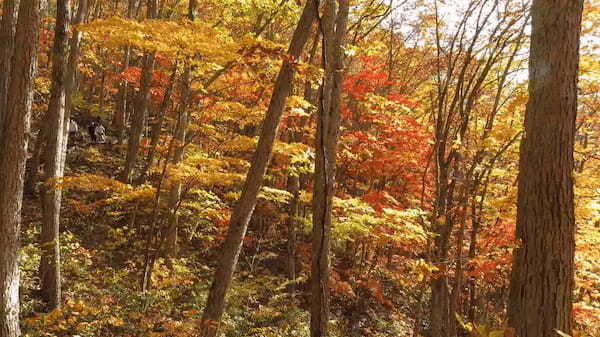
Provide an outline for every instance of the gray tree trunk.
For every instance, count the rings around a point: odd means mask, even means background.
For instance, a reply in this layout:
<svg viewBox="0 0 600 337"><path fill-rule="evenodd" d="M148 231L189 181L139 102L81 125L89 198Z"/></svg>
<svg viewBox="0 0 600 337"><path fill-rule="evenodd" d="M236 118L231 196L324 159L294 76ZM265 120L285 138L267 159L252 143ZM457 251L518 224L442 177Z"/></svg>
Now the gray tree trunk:
<svg viewBox="0 0 600 337"><path fill-rule="evenodd" d="M68 60L70 5L68 0L58 0L57 5L56 24L52 58L52 79L51 96L48 108L46 120L47 124L46 145L44 153L44 186L41 190L42 210L43 216L40 240L41 256L39 271L42 298L47 304L50 310L60 307L61 297L60 255L59 239L60 225L60 210L62 198L62 189L58 186L52 186L52 182L63 177L64 170L63 153L65 139L64 135L66 126L65 119Z"/></svg>
<svg viewBox="0 0 600 337"><path fill-rule="evenodd" d="M19 16L16 29L11 78L8 91L3 130L0 140L0 319L0 337L20 337L19 316L19 237L25 165L30 125L31 109L33 97L33 85L37 68L37 55L40 19L40 0L22 0L19 7Z"/></svg>

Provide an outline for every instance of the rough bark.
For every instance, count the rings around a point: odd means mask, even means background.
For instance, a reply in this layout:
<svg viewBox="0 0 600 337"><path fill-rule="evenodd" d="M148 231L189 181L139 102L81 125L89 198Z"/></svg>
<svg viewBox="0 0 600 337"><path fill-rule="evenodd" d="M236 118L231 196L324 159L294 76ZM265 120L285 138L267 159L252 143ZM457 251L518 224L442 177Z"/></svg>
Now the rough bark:
<svg viewBox="0 0 600 337"><path fill-rule="evenodd" d="M59 186L52 186L52 182L63 177L63 152L65 137L66 86L68 67L68 54L70 7L68 0L58 0L57 5L56 26L53 50L51 95L46 118L47 125L46 144L44 152L44 186L41 190L42 211L43 215L40 238L41 256L39 271L42 298L47 304L49 310L60 307L61 289L59 234L60 226L60 209L63 189Z"/></svg>
<svg viewBox="0 0 600 337"><path fill-rule="evenodd" d="M525 133L521 141L518 186L517 221L517 238L521 240L521 246L515 250L509 300L509 323L520 337L542 337L557 336L556 330L572 335L572 304L573 300L575 233L573 175L574 161L573 157L577 99L579 45L583 0L534 0L531 8L532 26L529 66L529 98L525 118Z"/></svg>
<svg viewBox="0 0 600 337"><path fill-rule="evenodd" d="M18 21L15 36L14 52L12 62L12 70L8 93L5 118L2 135L0 139L0 294L0 337L20 337L19 316L19 236L25 165L30 125L31 109L33 97L33 84L37 68L37 54L40 19L40 0L25 0L20 3Z"/></svg>
<svg viewBox="0 0 600 337"><path fill-rule="evenodd" d="M290 93L295 72L295 66L290 62L285 60L276 80L271 99L262 127L260 136L242 192L232 215L228 232L225 241L221 247L222 251L221 258L217 267L201 323L201 336L208 337L213 337L217 334L224 308L226 294L232 279L249 221L255 207L258 194L263 184L265 175L272 152L273 145L278 132L278 128L285 104L286 99ZM297 26L294 32L288 53L293 59L298 59L307 41L317 14L317 8L314 1L308 1L306 4Z"/></svg>
<svg viewBox="0 0 600 337"><path fill-rule="evenodd" d="M6 0L3 2L2 13L2 20L0 24L0 137L2 132L4 120L6 112L6 102L11 70L11 60L14 46L15 30L18 13L17 13L19 2L18 0Z"/></svg>
<svg viewBox="0 0 600 337"><path fill-rule="evenodd" d="M312 253L311 274L311 305L310 309L311 319L310 327L311 337L317 337L328 336L330 297L329 281L330 267L330 259L329 255L332 219L332 204L334 193L337 150L338 137L341 117L341 96L344 68L343 46L346 36L349 5L348 0L338 0L338 7L336 12L336 0L327 0L325 4L324 13L320 21L320 28L322 32L322 62L324 69L324 76L319 95L317 126L315 145L315 171L314 175Z"/></svg>

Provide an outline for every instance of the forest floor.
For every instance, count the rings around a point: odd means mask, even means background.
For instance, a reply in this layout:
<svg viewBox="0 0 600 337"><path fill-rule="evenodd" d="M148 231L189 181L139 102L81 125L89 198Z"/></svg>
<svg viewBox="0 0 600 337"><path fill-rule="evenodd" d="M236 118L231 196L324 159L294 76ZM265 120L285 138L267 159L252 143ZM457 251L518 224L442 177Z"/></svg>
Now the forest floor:
<svg viewBox="0 0 600 337"><path fill-rule="evenodd" d="M196 336L199 321L210 285L218 245L209 240L193 239L182 246L177 258L170 259L158 258L153 270L151 288L145 292L140 291L141 278L146 254L148 228L143 213L136 219L112 207L111 200L101 193L68 189L64 194L61 220L61 257L63 305L59 310L46 313L38 295L39 281L37 274L40 252L37 241L40 229L41 209L37 194L27 194L23 205L21 298L24 336ZM247 244L243 250L235 280L229 293L227 310L222 323L222 336L308 336L309 321L306 292L309 257L300 257L298 293L293 298L287 290L289 284L285 275L285 244L270 240L269 231L251 226L250 233L260 242ZM401 312L364 299L359 295L354 299L334 295L332 299L332 336L412 336L413 321ZM66 175L95 174L116 177L122 160L119 146L80 144L69 149ZM308 249L310 239L308 235L300 238L299 251Z"/></svg>

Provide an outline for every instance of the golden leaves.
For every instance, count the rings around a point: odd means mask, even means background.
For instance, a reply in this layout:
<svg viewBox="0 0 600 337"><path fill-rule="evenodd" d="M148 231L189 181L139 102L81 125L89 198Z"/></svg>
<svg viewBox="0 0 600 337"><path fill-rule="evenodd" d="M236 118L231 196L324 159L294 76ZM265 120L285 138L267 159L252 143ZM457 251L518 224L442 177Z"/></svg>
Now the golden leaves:
<svg viewBox="0 0 600 337"><path fill-rule="evenodd" d="M236 58L238 46L231 40L226 32L220 31L203 22L186 22L182 23L160 20L148 20L141 22L115 17L98 20L82 25L77 28L92 37L96 43L113 48L117 47L132 46L148 52L156 52L173 57L201 57L203 63L210 62L222 64Z"/></svg>

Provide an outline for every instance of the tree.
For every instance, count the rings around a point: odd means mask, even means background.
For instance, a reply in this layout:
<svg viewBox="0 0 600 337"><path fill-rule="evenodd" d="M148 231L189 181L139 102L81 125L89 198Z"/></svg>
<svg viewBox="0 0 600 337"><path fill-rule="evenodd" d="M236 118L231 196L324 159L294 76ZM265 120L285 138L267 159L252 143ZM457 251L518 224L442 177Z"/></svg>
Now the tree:
<svg viewBox="0 0 600 337"><path fill-rule="evenodd" d="M68 121L65 120L67 88L68 59L70 7L68 0L59 0L57 4L56 25L53 51L51 96L46 118L48 123L46 147L44 153L45 158L44 171L45 185L41 192L43 217L40 241L42 252L39 270L40 277L42 298L47 302L49 310L60 306L61 292L60 259L59 233L60 229L60 209L62 198L62 190L60 186L53 186L55 181L63 176L64 166L63 161L65 157L63 153L65 138L65 128L68 128Z"/></svg>
<svg viewBox="0 0 600 337"><path fill-rule="evenodd" d="M525 118L525 134L521 141L518 184L517 219L517 238L521 240L521 245L514 253L509 302L509 323L520 337L541 337L556 336L558 331L568 334L573 333L572 310L574 279L575 229L573 179L574 161L573 157L577 103L579 48L583 1L555 0L550 1L534 0L531 8L532 28L529 67L529 98Z"/></svg>
<svg viewBox="0 0 600 337"><path fill-rule="evenodd" d="M341 96L344 74L344 57L343 46L345 41L349 9L349 4L347 0L338 0L338 7L336 12L336 0L326 0L324 12L320 22L320 28L322 32L322 62L324 70L324 75L319 94L317 126L315 147L316 151L315 165L313 203L313 226L311 280L311 325L310 329L312 337L328 336L329 310L329 286L330 260L329 255L331 235L332 215L332 205L334 193L338 137L341 117Z"/></svg>
<svg viewBox="0 0 600 337"><path fill-rule="evenodd" d="M0 206L0 337L20 337L19 316L19 235L21 220L21 211L23 191L23 185L33 94L33 83L37 69L37 53L40 17L40 8L41 2L37 0L22 0L19 6L19 16L16 29L11 78L8 93L4 125L0 138Z"/></svg>
<svg viewBox="0 0 600 337"><path fill-rule="evenodd" d="M234 270L236 266L250 219L254 210L257 198L263 183L281 118L287 97L290 93L295 72L294 60L299 58L310 34L311 28L316 18L318 9L315 1L307 1L292 38L288 52L292 60L285 60L277 77L270 103L263 122L259 140L243 188L242 193L232 214L226 238L221 248L222 252L220 260L215 272L206 307L203 313L201 324L202 336L207 337L213 337L217 334L224 309L225 296L231 282Z"/></svg>
<svg viewBox="0 0 600 337"><path fill-rule="evenodd" d="M123 182L131 183L133 171L136 164L139 151L139 147L143 136L144 127L151 101L151 94L152 76L155 65L155 52L146 52L143 58L143 62L142 73L140 81L140 90L137 96L137 100L132 118L132 123L128 142L127 153L124 167L120 177ZM147 2L147 18L151 20L157 18L157 4L155 0L151 0Z"/></svg>
<svg viewBox="0 0 600 337"><path fill-rule="evenodd" d="M15 32L18 6L19 4L18 0L8 0L3 2L2 15L2 20L0 24L0 73L3 74L0 80L0 136L2 132L5 113L7 94L9 84L11 67L11 61L14 44Z"/></svg>

